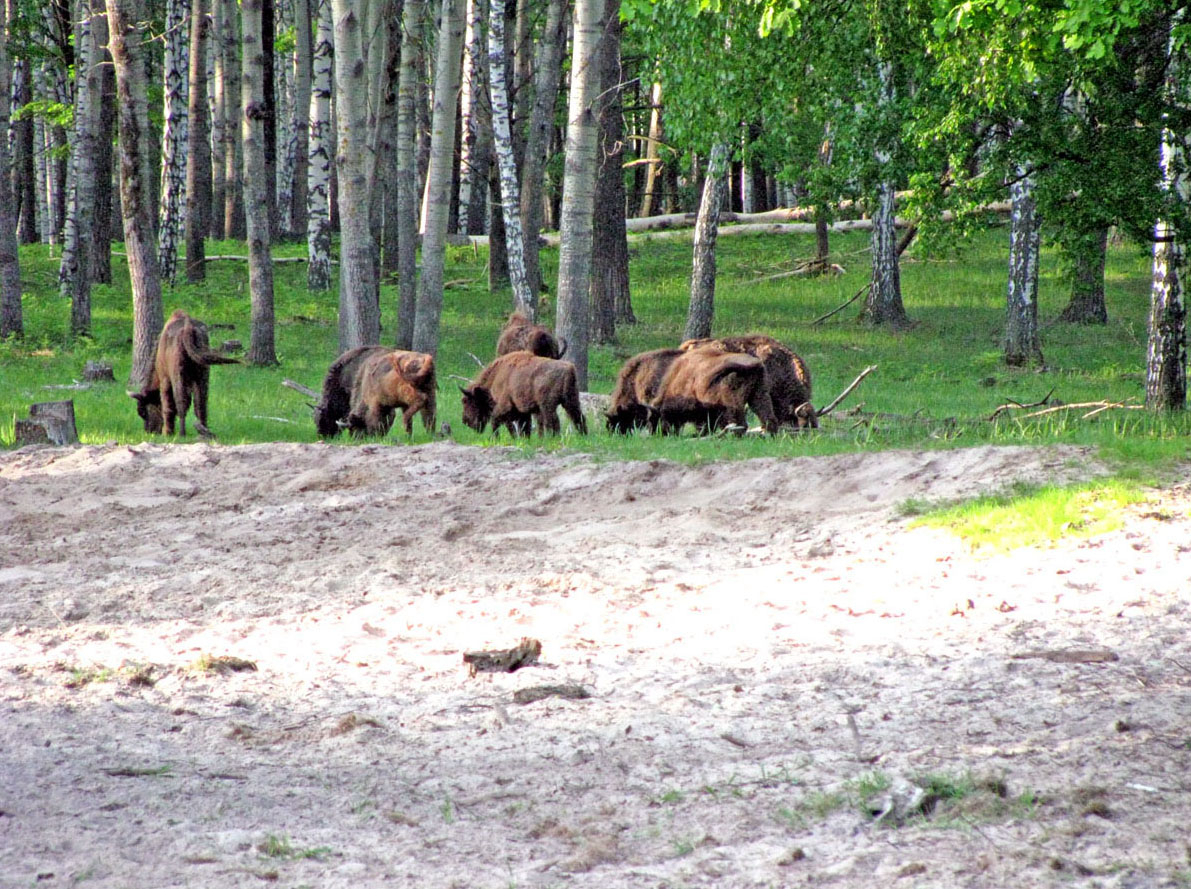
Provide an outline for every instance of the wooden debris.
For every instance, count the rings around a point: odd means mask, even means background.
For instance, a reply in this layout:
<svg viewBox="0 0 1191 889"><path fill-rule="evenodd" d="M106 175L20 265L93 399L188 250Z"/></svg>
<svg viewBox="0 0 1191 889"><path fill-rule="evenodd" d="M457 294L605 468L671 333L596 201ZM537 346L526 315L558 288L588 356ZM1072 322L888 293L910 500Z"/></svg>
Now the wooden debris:
<svg viewBox="0 0 1191 889"><path fill-rule="evenodd" d="M213 656L204 653L196 662L194 668L202 672L211 672L223 675L233 672L254 671L258 669L254 662L241 658L229 655L223 656Z"/></svg>
<svg viewBox="0 0 1191 889"><path fill-rule="evenodd" d="M1059 405L1024 415L1022 419L1031 418L1066 410L1094 408L1079 419L1087 419L1105 410L1111 409L1144 410L1144 405L1127 404L1126 402L1118 402L1100 401L1098 402L1085 402Z"/></svg>
<svg viewBox="0 0 1191 889"><path fill-rule="evenodd" d="M514 672L520 668L537 664L542 648L541 644L537 639L523 638L518 646L504 650L484 650L463 653L463 662L470 665L469 676L474 677L477 672L495 673L500 672Z"/></svg>
<svg viewBox="0 0 1191 889"><path fill-rule="evenodd" d="M571 700L584 700L592 697L589 691L580 685L572 684L564 685L538 685L516 691L513 696L514 702L523 705L533 703L551 697L559 697Z"/></svg>
<svg viewBox="0 0 1191 889"><path fill-rule="evenodd" d="M1011 659L1043 659L1058 663L1099 663L1114 662L1119 660L1119 656L1113 651L1106 649L1047 649L1029 651L1012 654Z"/></svg>
<svg viewBox="0 0 1191 889"><path fill-rule="evenodd" d="M41 444L65 445L79 443L75 421L73 401L65 401L36 403L30 406L30 419L14 418L14 436L16 445Z"/></svg>
<svg viewBox="0 0 1191 889"><path fill-rule="evenodd" d="M836 308L810 322L811 326L815 326L835 315L864 295L871 289L871 281L860 288L852 297Z"/></svg>
<svg viewBox="0 0 1191 889"><path fill-rule="evenodd" d="M1032 403L1024 404L1013 401L998 406L988 418L989 421L993 420L1002 413L1010 410L1019 409L1029 409L1046 406L1054 392L1054 387L1041 400Z"/></svg>
<svg viewBox="0 0 1191 889"><path fill-rule="evenodd" d="M871 365L861 372L848 387L829 404L825 407L817 412L817 417L822 417L828 414L846 398L850 393L856 389L861 382L866 376L878 367L875 365Z"/></svg>
<svg viewBox="0 0 1191 889"><path fill-rule="evenodd" d="M281 385L292 389L308 397L318 399L321 397L319 393L308 387L289 379L283 379Z"/></svg>
<svg viewBox="0 0 1191 889"><path fill-rule="evenodd" d="M104 362L89 360L85 362L83 373L83 379L87 381L115 381L113 367L110 362Z"/></svg>

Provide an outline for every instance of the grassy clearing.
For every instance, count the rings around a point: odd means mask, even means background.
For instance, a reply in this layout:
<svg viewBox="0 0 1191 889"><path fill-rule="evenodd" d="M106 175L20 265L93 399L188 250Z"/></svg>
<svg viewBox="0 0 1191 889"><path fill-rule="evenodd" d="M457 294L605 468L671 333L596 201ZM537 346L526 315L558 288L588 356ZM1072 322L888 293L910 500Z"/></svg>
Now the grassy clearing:
<svg viewBox="0 0 1191 889"><path fill-rule="evenodd" d="M855 305L819 326L809 324L853 295L867 281L867 235L834 235L832 248L847 273L830 279L772 278L813 249L809 237L726 237L718 245L717 333L766 332L794 345L813 371L817 403L826 403L870 363L879 367L846 404L876 416L831 418L818 433L769 439L616 437L602 431L516 445L529 453L576 448L606 459L672 459L689 463L752 457L816 455L855 450L1065 442L1093 445L1140 477L1188 456L1188 419L1109 411L1085 421L1064 413L1026 420L1014 416L986 419L1000 403L1038 401L1050 391L1063 402L1142 399L1149 259L1136 245L1111 248L1107 274L1110 325L1100 329L1054 323L1068 296L1055 251L1045 251L1039 292L1047 370L1015 370L1001 365L999 342L1004 322L1005 229L991 229L958 257L905 257L902 276L906 307L916 326L896 335L856 323ZM116 257L114 284L94 289L94 336L73 343L67 336L69 305L56 295L57 259L43 246L21 248L26 338L0 344L0 444L11 442L14 413L24 416L30 403L72 396L83 442L138 442L148 439L123 388L130 366L131 305L125 263ZM303 263L284 263L275 268L278 368L217 367L212 370L211 425L223 444L317 439L303 398L279 384L288 377L316 388L337 351L336 293L308 293ZM509 294L487 291L483 250L452 248L448 254L440 366L440 415L461 443L482 446L510 443L462 427L452 374L471 378L477 369L471 354L488 361L510 302ZM690 244L641 239L632 242L633 300L639 323L621 328L619 343L591 349L591 390L608 392L623 359L640 351L673 344L682 338L690 265ZM207 282L166 288L164 310L184 309L213 325L212 341L249 338L247 267L242 261L209 262ZM80 390L45 389L77 380L87 359L112 361L118 382ZM395 327L396 288L381 288L385 337ZM208 254L244 254L243 244L211 243ZM545 280L554 278L557 250L544 252ZM300 257L303 245L286 245L276 254ZM432 440L418 425L412 443ZM552 323L552 297L546 296L545 322Z"/></svg>

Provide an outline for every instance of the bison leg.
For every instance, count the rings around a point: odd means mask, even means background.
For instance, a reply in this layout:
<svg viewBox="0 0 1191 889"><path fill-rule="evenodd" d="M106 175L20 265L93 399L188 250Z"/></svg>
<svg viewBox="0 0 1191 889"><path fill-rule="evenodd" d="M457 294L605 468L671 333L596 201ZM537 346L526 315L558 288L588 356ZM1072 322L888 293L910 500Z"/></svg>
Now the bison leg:
<svg viewBox="0 0 1191 889"><path fill-rule="evenodd" d="M178 389L168 385L164 385L161 390L161 406L164 434L172 437L175 433L175 426L178 409Z"/></svg>
<svg viewBox="0 0 1191 889"><path fill-rule="evenodd" d="M205 436L211 436L211 432L207 424L208 416L208 386L200 384L195 388L194 401L194 408L198 434Z"/></svg>

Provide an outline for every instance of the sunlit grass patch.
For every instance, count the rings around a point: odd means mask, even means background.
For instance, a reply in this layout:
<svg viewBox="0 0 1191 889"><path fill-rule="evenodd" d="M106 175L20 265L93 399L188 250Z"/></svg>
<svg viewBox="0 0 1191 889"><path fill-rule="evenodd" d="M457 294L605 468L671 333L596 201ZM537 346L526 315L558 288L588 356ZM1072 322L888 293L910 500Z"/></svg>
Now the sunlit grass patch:
<svg viewBox="0 0 1191 889"><path fill-rule="evenodd" d="M1121 479L1109 479L1063 487L1051 485L1018 485L1005 492L931 510L916 502L904 504L902 511L920 515L910 525L948 529L966 541L974 549L1005 551L1026 546L1048 545L1067 537L1086 538L1117 530L1123 525L1124 507L1150 499L1147 492L1139 483Z"/></svg>

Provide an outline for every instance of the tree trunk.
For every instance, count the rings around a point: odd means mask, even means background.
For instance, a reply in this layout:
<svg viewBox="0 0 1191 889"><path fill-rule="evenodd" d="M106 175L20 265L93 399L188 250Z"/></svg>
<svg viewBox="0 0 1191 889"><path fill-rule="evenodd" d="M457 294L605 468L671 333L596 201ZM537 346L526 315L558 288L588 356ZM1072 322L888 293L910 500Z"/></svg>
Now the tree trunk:
<svg viewBox="0 0 1191 889"><path fill-rule="evenodd" d="M462 39L464 27L464 0L443 0L442 17L437 50L431 153L426 187L430 197L425 216L422 249L422 273L418 289L413 344L413 350L435 354L438 346L443 298L443 279L447 230L451 193L457 105L461 71Z"/></svg>
<svg viewBox="0 0 1191 889"><path fill-rule="evenodd" d="M90 287L92 232L95 209L95 166L94 135L97 127L96 98L101 87L98 61L99 53L92 26L94 17L87 1L83 0L78 6L75 24L76 74L74 128L71 155L72 172L68 214L59 274L60 295L71 300L71 334L80 337L90 333L91 323Z"/></svg>
<svg viewBox="0 0 1191 889"><path fill-rule="evenodd" d="M309 155L309 133L308 122L311 103L313 52L311 32L312 21L311 10L311 0L293 0L296 43L294 62L294 96L292 126L293 150L293 178L291 194L291 229L296 237L307 230L307 190Z"/></svg>
<svg viewBox="0 0 1191 889"><path fill-rule="evenodd" d="M276 182L277 178L277 88L275 60L276 8L274 0L261 0L261 105L263 109L262 130L262 141L264 152L264 167L265 187L263 192L266 202L270 227L270 242L278 235L279 223Z"/></svg>
<svg viewBox="0 0 1191 889"><path fill-rule="evenodd" d="M478 191L485 179L481 177L473 166L477 133L476 113L482 81L481 77L483 46L483 0L467 0L463 63L460 102L460 171L457 231L461 234L469 234L470 209L473 192Z"/></svg>
<svg viewBox="0 0 1191 889"><path fill-rule="evenodd" d="M511 132L509 95L506 80L505 47L505 18L498 5L490 15L488 37L488 60L494 143L500 179L502 217L505 229L505 241L515 308L531 320L536 318L537 294L530 289L526 278L525 245L521 227L519 186Z"/></svg>
<svg viewBox="0 0 1191 889"><path fill-rule="evenodd" d="M18 230L19 242L25 244L38 243L37 216L37 202L35 190L34 123L30 116L11 123L13 149L11 186L14 196L19 203ZM28 60L16 59L12 63L11 109L16 110L31 100L32 94L31 68Z"/></svg>
<svg viewBox="0 0 1191 889"><path fill-rule="evenodd" d="M309 107L309 150L307 171L307 223L308 257L307 288L313 291L328 291L331 281L331 246L332 232L330 208L330 192L334 138L331 115L333 56L333 19L331 0L317 0L317 33L313 53L313 73Z"/></svg>
<svg viewBox="0 0 1191 889"><path fill-rule="evenodd" d="M190 0L167 0L165 10L165 52L163 64L164 88L164 119L162 137L162 161L158 239L159 243L159 264L163 280L173 283L175 279L178 245L181 236L189 142L188 133L188 100Z"/></svg>
<svg viewBox="0 0 1191 889"><path fill-rule="evenodd" d="M661 82L654 82L650 92L650 117L649 130L643 158L646 162L646 181L638 215L644 217L652 215L656 212L658 204L656 191L661 167L659 156L659 148L663 136L661 95L662 91Z"/></svg>
<svg viewBox="0 0 1191 889"><path fill-rule="evenodd" d="M13 18L16 0L0 0L0 340L23 336L23 318L21 300L16 204L13 193L13 178L9 174L9 148L8 129L12 91L10 80L12 69L7 49L7 38Z"/></svg>
<svg viewBox="0 0 1191 889"><path fill-rule="evenodd" d="M560 235L561 240L557 302L556 335L568 341L567 359L575 365L580 390L587 389L594 198L597 163L599 68L601 41L604 30L604 0L575 0L574 27L564 180Z"/></svg>
<svg viewBox="0 0 1191 889"><path fill-rule="evenodd" d="M871 238L872 276L863 316L870 323L898 329L910 325L905 312L900 289L900 275L895 224L895 194L893 182L886 180L879 184L876 204L872 216L873 225ZM895 93L892 63L882 59L878 64L880 87L878 102L880 113L888 114L894 103ZM892 149L887 145L882 145L875 150L877 163L883 170L892 162Z"/></svg>
<svg viewBox="0 0 1191 889"><path fill-rule="evenodd" d="M219 38L223 64L225 110L224 139L222 161L224 169L223 239L243 238L245 229L243 192L241 178L242 154L240 120L241 107L239 15L236 0L213 0L223 6L223 31Z"/></svg>
<svg viewBox="0 0 1191 889"><path fill-rule="evenodd" d="M385 105L382 127L381 155L378 159L379 167L378 176L382 205L381 281L392 282L397 281L400 249L398 215L399 188L397 173L397 95L401 70L402 30L404 0L397 0L387 25L389 31L386 73Z"/></svg>
<svg viewBox="0 0 1191 889"><path fill-rule="evenodd" d="M395 151L396 91L399 74L401 0L375 0L369 9L375 11L377 33L369 50L369 65L376 82L372 85L376 105L370 107L367 190L370 196L370 222L376 247L374 254L378 282L383 279L382 269L387 265L396 266L396 243L388 240L394 227L386 224L386 215L392 211L392 206L386 207L386 198L395 175ZM386 256L384 251L391 246L393 256ZM377 56L373 65L372 54Z"/></svg>
<svg viewBox="0 0 1191 889"><path fill-rule="evenodd" d="M293 221L293 195L296 143L295 127L294 52L279 50L275 41L273 54L276 102L276 149L277 155L275 191L277 224L276 234L279 238L287 240L293 237L295 232ZM292 3L287 0L279 0L276 6L278 31L287 34L293 24ZM301 107L308 112L308 104Z"/></svg>
<svg viewBox="0 0 1191 889"><path fill-rule="evenodd" d="M1038 269L1040 250L1040 222L1032 192L1032 179L1019 169L1017 179L1011 187L1012 205L1010 229L1010 251L1007 296L1007 316L1004 357L1008 366L1024 366L1034 362L1041 364L1043 360L1038 334L1037 309Z"/></svg>
<svg viewBox="0 0 1191 889"><path fill-rule="evenodd" d="M403 15L403 31L397 101L397 170L398 184L397 215L398 237L398 317L396 346L406 350L412 347L416 304L416 246L418 230L418 175L416 153L416 92L419 73L418 67L424 24L425 0L405 0Z"/></svg>
<svg viewBox="0 0 1191 889"><path fill-rule="evenodd" d="M209 108L207 96L207 54L209 29L208 0L191 0L192 7L190 24L191 58L190 62L189 123L190 149L187 160L186 183L186 261L187 281L192 283L205 280L205 237L210 228L212 171L209 132Z"/></svg>
<svg viewBox="0 0 1191 889"><path fill-rule="evenodd" d="M113 190L113 146L117 117L115 72L108 49L108 28L106 12L102 3L92 3L92 23L93 39L98 48L97 59L99 63L99 89L92 99L96 104L96 128L93 141L95 152L94 172L95 178L94 213L92 223L92 243L89 251L92 283L112 283L111 246L117 215Z"/></svg>
<svg viewBox="0 0 1191 889"><path fill-rule="evenodd" d="M1107 310L1105 298L1104 277L1108 231L1108 225L1101 225L1091 232L1077 232L1068 245L1072 262L1072 285L1070 301L1061 314L1060 320L1069 323L1106 325L1107 321Z"/></svg>
<svg viewBox="0 0 1191 889"><path fill-rule="evenodd" d="M249 255L249 282L251 301L251 325L250 344L246 359L251 365L277 365L274 335L274 294L268 193L273 185L265 171L265 119L268 113L265 103L264 87L266 51L262 39L263 0L242 0L242 104L241 135L244 163L243 176Z"/></svg>
<svg viewBox="0 0 1191 889"><path fill-rule="evenodd" d="M364 23L352 0L332 0L335 29L334 61L337 129L336 160L340 233L339 342L341 351L380 342L380 320L375 241L370 222L370 197L368 193L368 88L364 55Z"/></svg>
<svg viewBox="0 0 1191 889"><path fill-rule="evenodd" d="M543 173L548 155L561 79L561 64L566 50L568 0L548 0L543 32L536 48L534 76L534 102L524 152L521 177L521 218L526 247L526 274L529 287L535 295L542 290L539 237L543 224Z"/></svg>
<svg viewBox="0 0 1191 889"><path fill-rule="evenodd" d="M134 318L133 333L133 357L129 383L133 391L144 391L152 373L157 339L163 325L161 285L153 234L153 205L150 194L150 168L146 161L149 130L143 43L139 29L143 16L137 0L107 0L110 51L115 65L119 116L120 184L125 245L131 282Z"/></svg>
<svg viewBox="0 0 1191 889"><path fill-rule="evenodd" d="M600 128L593 236L592 321L592 340L597 343L610 343L615 340L618 306L632 312L629 285L629 262L625 216L626 199L623 174L624 130L622 88L620 0L607 0L606 14L609 25L600 56L601 101L599 114Z"/></svg>
<svg viewBox="0 0 1191 889"><path fill-rule="evenodd" d="M716 278L716 259L715 252L719 220L727 188L727 146L723 143L716 143L711 151L694 234L693 263L688 316L684 335L685 339L711 337L714 313L714 298Z"/></svg>

